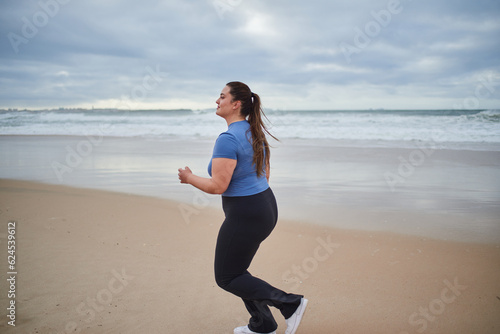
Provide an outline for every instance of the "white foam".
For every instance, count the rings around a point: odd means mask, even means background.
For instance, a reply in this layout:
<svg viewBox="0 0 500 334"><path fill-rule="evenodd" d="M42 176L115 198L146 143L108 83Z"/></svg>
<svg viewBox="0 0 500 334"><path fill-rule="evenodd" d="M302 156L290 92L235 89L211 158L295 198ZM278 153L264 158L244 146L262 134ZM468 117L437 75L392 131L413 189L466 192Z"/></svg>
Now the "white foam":
<svg viewBox="0 0 500 334"><path fill-rule="evenodd" d="M484 111L271 111L267 113L271 122L270 129L279 138L322 139L388 142L397 142L430 141L442 143L479 143L500 144L500 110L486 110ZM214 109L200 111L43 111L39 112L19 111L8 111L0 112L0 134L9 135L67 135L74 136L99 135L121 137L152 137L157 138L188 137L213 138L227 129L225 121L215 115Z"/></svg>

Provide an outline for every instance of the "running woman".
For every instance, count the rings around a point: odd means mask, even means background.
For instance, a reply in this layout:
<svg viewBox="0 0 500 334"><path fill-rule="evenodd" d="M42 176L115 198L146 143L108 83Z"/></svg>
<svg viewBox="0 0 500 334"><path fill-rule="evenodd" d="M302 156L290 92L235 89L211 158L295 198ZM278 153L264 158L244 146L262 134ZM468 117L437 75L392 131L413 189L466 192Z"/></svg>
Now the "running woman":
<svg viewBox="0 0 500 334"><path fill-rule="evenodd" d="M263 121L264 114L261 107L260 97L251 91L246 84L239 82L230 82L223 89L217 101L217 115L225 119L229 129L220 135L215 143L212 158L208 166L209 178L197 176L187 167L178 169L180 182L189 184L209 194L221 194L225 219L220 229L217 240L214 265L215 277L218 286L242 299L251 317L248 324L234 329L234 334L250 334L257 333L276 334L277 324L268 306L278 308L286 320L287 328L284 334L295 334L299 325L308 302L302 295L290 294L274 287L262 280L251 275L248 271L250 264L260 245L272 232L277 222L278 214L276 199L268 183L270 174L270 151L266 133L271 136Z"/></svg>

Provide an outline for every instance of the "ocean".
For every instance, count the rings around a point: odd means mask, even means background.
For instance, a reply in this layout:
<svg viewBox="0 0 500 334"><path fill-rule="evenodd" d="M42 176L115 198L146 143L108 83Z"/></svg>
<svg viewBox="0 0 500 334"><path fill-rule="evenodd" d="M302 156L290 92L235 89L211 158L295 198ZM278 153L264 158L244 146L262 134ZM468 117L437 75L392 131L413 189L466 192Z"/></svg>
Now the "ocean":
<svg viewBox="0 0 500 334"><path fill-rule="evenodd" d="M269 120L269 130L279 138L314 139L348 141L350 145L389 147L400 146L413 147L416 142L433 142L451 149L465 147L476 150L500 146L500 110L361 110L353 111L331 110L320 111L308 110L300 111L270 110L265 112ZM225 122L215 115L215 110L143 110L139 111L111 110L64 110L20 111L15 110L0 111L0 135L46 135L136 137L159 139L190 138L210 139L227 129Z"/></svg>
<svg viewBox="0 0 500 334"><path fill-rule="evenodd" d="M280 141L271 140L271 186L278 200L281 218L350 229L381 230L465 241L500 242L500 110L412 110L306 111L266 110L270 130ZM159 197L187 204L197 214L202 214L204 207L220 208L220 196L207 195L190 186L178 183L177 168L188 166L198 175L208 177L207 169L215 140L228 126L213 110L86 110L0 111L0 178L25 180Z"/></svg>

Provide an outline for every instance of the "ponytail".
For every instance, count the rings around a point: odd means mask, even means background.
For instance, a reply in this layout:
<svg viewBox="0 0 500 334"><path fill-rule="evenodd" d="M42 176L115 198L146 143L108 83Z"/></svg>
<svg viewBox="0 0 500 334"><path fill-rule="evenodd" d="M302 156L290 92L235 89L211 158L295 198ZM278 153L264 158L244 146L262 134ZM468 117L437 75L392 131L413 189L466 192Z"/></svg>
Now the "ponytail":
<svg viewBox="0 0 500 334"><path fill-rule="evenodd" d="M230 88L230 93L233 97L233 101L241 101L241 112L243 116L248 117L248 121L250 125L250 130L252 138L253 156L253 163L256 168L257 176L261 176L264 174L266 166L270 166L270 147L266 137L266 133L276 140L279 140L269 132L264 122L264 119L268 120L262 109L259 95L252 93L250 89L246 84L239 82L231 82L226 85Z"/></svg>

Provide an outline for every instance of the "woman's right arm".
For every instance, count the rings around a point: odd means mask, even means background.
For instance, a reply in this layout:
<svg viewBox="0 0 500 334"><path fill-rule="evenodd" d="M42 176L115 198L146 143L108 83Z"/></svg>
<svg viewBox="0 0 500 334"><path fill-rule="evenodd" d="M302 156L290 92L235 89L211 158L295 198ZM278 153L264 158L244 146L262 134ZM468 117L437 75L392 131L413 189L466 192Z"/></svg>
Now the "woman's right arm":
<svg viewBox="0 0 500 334"><path fill-rule="evenodd" d="M179 178L182 183L190 184L203 191L210 194L221 194L225 192L228 187L232 177L234 170L236 166L237 160L225 158L212 158L212 178L207 178L198 176L192 173L189 167L179 169Z"/></svg>

